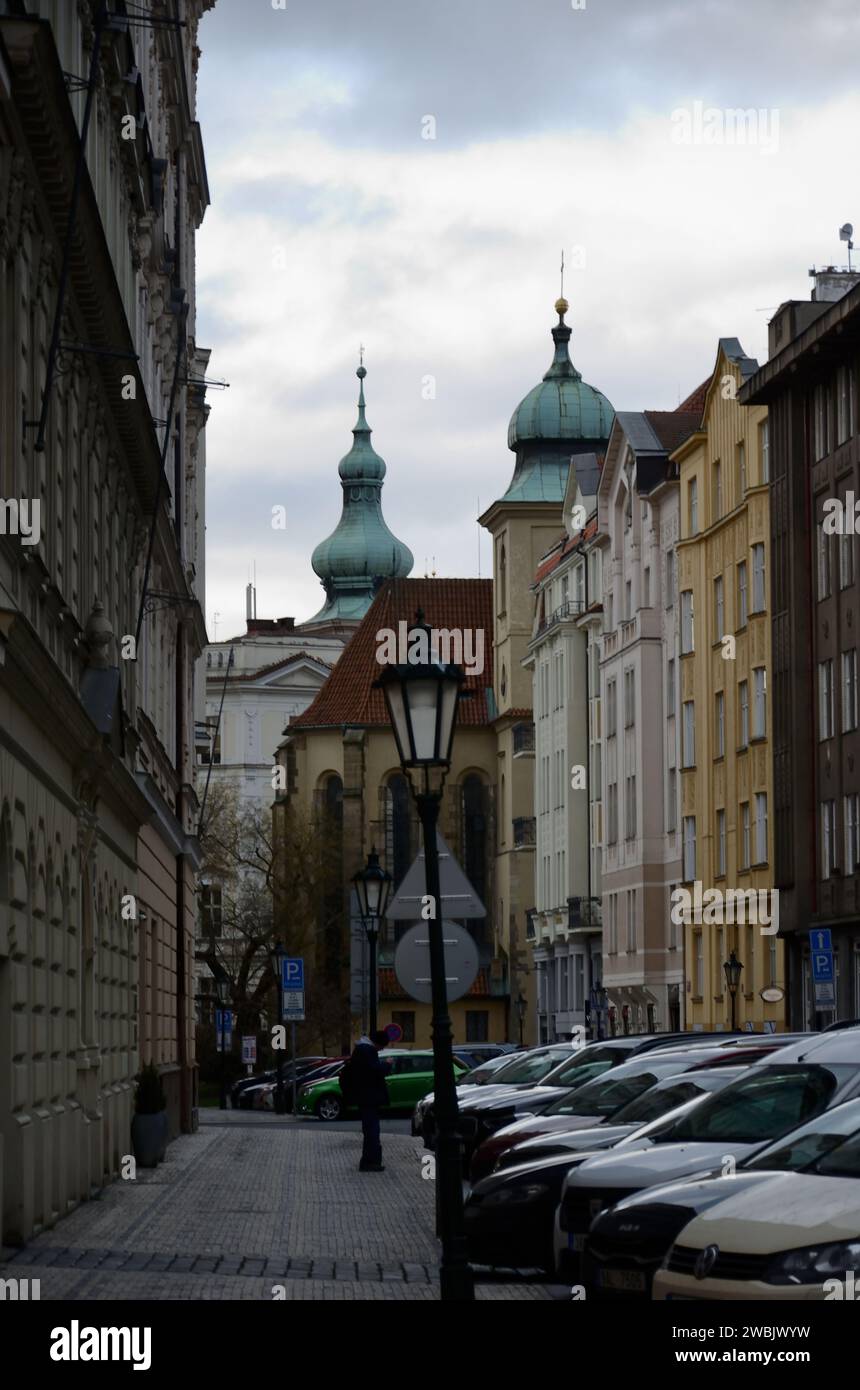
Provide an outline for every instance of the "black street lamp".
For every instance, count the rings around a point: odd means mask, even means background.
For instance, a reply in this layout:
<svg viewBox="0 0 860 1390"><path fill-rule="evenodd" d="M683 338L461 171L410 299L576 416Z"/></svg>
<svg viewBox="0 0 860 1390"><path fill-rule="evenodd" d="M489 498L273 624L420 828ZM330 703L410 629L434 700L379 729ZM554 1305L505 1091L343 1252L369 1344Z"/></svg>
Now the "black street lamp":
<svg viewBox="0 0 860 1390"><path fill-rule="evenodd" d="M523 1045L524 1035L524 1025L527 1009L527 999L520 993L517 1000L517 1009L519 1029L519 1042L521 1047Z"/></svg>
<svg viewBox="0 0 860 1390"><path fill-rule="evenodd" d="M377 981L376 950L381 921L385 914L393 883L392 876L380 866L377 851L372 847L365 867L352 877L358 898L360 910L369 946L369 1034L373 1034L377 1027Z"/></svg>
<svg viewBox="0 0 860 1390"><path fill-rule="evenodd" d="M432 1006L432 1035L434 1058L434 1101L437 1129L436 1143L439 1225L442 1244L440 1287L442 1301L469 1301L474 1299L474 1279L467 1258L463 1211L462 1150L452 1051L452 1033L447 996L437 837L438 817L445 777L450 767L452 743L463 674L456 666L442 664L433 648L431 633L419 608L408 635L407 651L414 659L405 664L387 664L377 684L384 694L400 760L412 791L422 825L427 894L435 915L428 921Z"/></svg>
<svg viewBox="0 0 860 1390"><path fill-rule="evenodd" d="M728 960L723 963L723 968L730 996L731 1006L731 1030L736 1031L736 1001L743 965L737 958L733 948Z"/></svg>
<svg viewBox="0 0 860 1390"><path fill-rule="evenodd" d="M282 963L286 952L282 942L279 937L269 951L270 965L276 981L278 1002L278 1026L283 1022L283 974ZM283 1079L283 1047L278 1050L277 1067L277 1083L274 1107L276 1113L283 1114L285 1109Z"/></svg>
<svg viewBox="0 0 860 1390"><path fill-rule="evenodd" d="M226 1049L225 1040L227 1031L224 1027L224 1014L230 1002L230 981L225 972L217 977L215 987L221 1011L221 1034L220 1051L221 1055L220 1076L220 1092L219 1107L222 1111L227 1109L226 1062Z"/></svg>

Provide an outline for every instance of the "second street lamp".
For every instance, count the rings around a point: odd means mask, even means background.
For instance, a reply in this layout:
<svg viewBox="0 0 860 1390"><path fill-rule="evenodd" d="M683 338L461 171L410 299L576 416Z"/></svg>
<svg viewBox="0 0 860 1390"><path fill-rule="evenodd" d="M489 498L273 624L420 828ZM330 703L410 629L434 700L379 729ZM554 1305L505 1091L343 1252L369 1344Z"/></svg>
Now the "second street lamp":
<svg viewBox="0 0 860 1390"><path fill-rule="evenodd" d="M736 1031L736 1006L737 996L743 965L738 959L733 948L728 959L723 963L723 967L730 996L731 1010L731 1030Z"/></svg>
<svg viewBox="0 0 860 1390"><path fill-rule="evenodd" d="M282 940L278 938L269 952L269 957L277 988L278 1008L278 1026L283 1022L283 960L286 953ZM277 1083L274 1108L277 1114L284 1114L283 1059L283 1048L278 1050L277 1069ZM295 1069L295 1057L293 1061Z"/></svg>
<svg viewBox="0 0 860 1390"><path fill-rule="evenodd" d="M449 769L455 722L463 676L458 667L442 664L433 648L432 634L419 609L408 635L409 663L386 665L377 684L384 693L400 759L414 795L422 827L425 860L426 892L434 915L428 921L432 1006L432 1035L434 1059L434 1105L436 1118L437 1192L441 1241L440 1290L443 1301L474 1300L474 1280L467 1259L463 1210L462 1151L452 1049L452 1033L447 997L437 834L438 817L445 777Z"/></svg>
<svg viewBox="0 0 860 1390"><path fill-rule="evenodd" d="M365 868L354 875L353 879L369 947L369 1035L373 1035L377 1027L377 982L376 949L381 922L385 914L392 886L392 876L380 866L377 851L372 846Z"/></svg>

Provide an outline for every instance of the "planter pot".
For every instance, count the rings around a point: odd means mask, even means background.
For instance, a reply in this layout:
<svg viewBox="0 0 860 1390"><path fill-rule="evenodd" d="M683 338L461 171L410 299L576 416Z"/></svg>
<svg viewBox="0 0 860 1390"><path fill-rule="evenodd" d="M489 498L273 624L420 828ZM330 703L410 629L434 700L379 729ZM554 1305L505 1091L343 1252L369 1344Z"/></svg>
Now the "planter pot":
<svg viewBox="0 0 860 1390"><path fill-rule="evenodd" d="M131 1133L136 1163L141 1167L154 1168L165 1156L168 1137L168 1118L165 1110L155 1114L136 1114L132 1120Z"/></svg>

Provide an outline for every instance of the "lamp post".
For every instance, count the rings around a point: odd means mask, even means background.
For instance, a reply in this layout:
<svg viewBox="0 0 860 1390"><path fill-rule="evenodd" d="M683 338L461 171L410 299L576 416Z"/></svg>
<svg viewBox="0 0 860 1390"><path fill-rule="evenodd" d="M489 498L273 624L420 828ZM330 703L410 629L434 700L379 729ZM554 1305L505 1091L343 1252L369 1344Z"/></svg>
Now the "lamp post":
<svg viewBox="0 0 860 1390"><path fill-rule="evenodd" d="M736 1001L743 965L736 956L733 948L729 957L723 964L723 968L730 996L731 1006L731 1030L736 1031Z"/></svg>
<svg viewBox="0 0 860 1390"><path fill-rule="evenodd" d="M407 636L408 663L387 665L376 685L383 690L402 768L409 782L422 825L427 895L433 915L428 921L432 1006L432 1035L434 1059L434 1101L437 1129L437 1192L441 1242L440 1289L442 1301L473 1301L475 1283L467 1260L463 1210L462 1175L462 1148L452 1051L452 1032L447 999L437 836L437 824L444 783L450 764L455 722L463 675L457 667L440 663L431 635L420 608Z"/></svg>
<svg viewBox="0 0 860 1390"><path fill-rule="evenodd" d="M278 1002L278 1025L283 1022L283 974L282 963L286 952L282 942L279 937L269 951L270 965L276 981ZM284 1114L283 1061L283 1047L278 1051L277 1068L277 1083L274 1108L276 1113Z"/></svg>
<svg viewBox="0 0 860 1390"><path fill-rule="evenodd" d="M527 999L520 993L517 1000L517 1009L519 1029L519 1042L522 1047L524 1038L524 1024L527 1008Z"/></svg>
<svg viewBox="0 0 860 1390"><path fill-rule="evenodd" d="M376 950L381 920L385 914L393 882L391 874L381 868L376 850L372 847L365 867L353 876L353 883L355 887L369 947L369 1034L373 1034L377 1027L377 981Z"/></svg>
<svg viewBox="0 0 860 1390"><path fill-rule="evenodd" d="M216 991L221 1011L221 1036L220 1051L221 1055L220 1076L220 1089L219 1108L224 1111L227 1107L226 1067L226 1049L225 1042L226 1030L224 1026L224 1014L230 1002L230 980L226 974L221 974L216 981Z"/></svg>

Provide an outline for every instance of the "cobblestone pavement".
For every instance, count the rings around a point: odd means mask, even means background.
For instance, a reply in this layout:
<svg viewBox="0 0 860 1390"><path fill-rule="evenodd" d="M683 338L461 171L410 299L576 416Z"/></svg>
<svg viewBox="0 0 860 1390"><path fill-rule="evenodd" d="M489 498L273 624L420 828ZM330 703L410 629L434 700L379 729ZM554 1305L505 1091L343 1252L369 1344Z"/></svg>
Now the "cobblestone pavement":
<svg viewBox="0 0 860 1390"><path fill-rule="evenodd" d="M140 1170L135 1181L118 1181L20 1251L2 1250L0 1278L39 1279L41 1300L175 1299L252 1300L382 1299L432 1301L438 1299L438 1246L434 1236L434 1184L421 1178L421 1145L396 1122L383 1128L385 1173L360 1174L357 1169L360 1139L355 1125L332 1126L264 1116L244 1124L232 1115L209 1112L197 1134L181 1137L169 1147L167 1160L154 1170ZM514 1275L506 1282L488 1276L478 1287L479 1299L550 1299L561 1292Z"/></svg>

